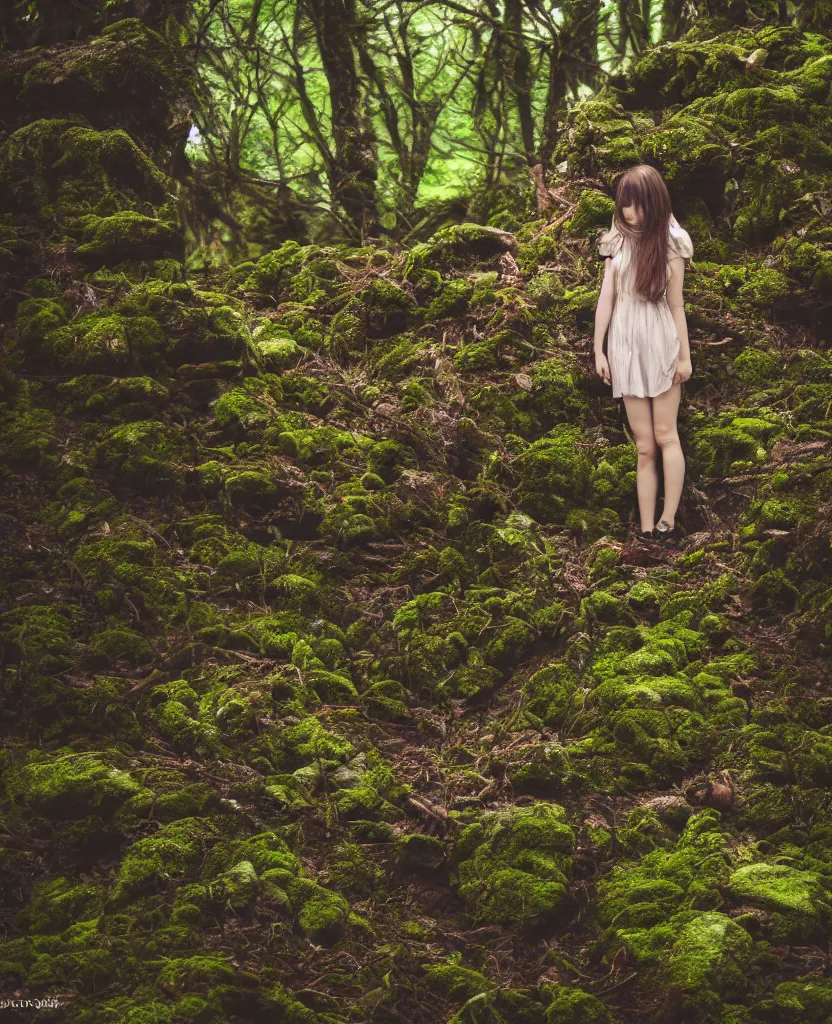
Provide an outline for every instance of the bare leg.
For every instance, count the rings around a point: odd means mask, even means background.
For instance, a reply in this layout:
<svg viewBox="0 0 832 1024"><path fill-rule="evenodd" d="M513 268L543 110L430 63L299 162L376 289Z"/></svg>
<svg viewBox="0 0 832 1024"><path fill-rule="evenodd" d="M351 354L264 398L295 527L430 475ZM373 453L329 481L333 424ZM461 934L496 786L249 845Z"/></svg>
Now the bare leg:
<svg viewBox="0 0 832 1024"><path fill-rule="evenodd" d="M682 494L685 472L685 461L677 429L677 416L681 398L681 384L677 383L660 395L653 398L653 419L655 440L662 452L664 479L664 505L661 518L671 525L675 524L675 518Z"/></svg>
<svg viewBox="0 0 832 1024"><path fill-rule="evenodd" d="M638 453L637 476L637 491L641 529L651 531L655 524L655 514L658 485L658 478L656 466L657 448L650 398L624 396L623 399L628 419L635 441Z"/></svg>

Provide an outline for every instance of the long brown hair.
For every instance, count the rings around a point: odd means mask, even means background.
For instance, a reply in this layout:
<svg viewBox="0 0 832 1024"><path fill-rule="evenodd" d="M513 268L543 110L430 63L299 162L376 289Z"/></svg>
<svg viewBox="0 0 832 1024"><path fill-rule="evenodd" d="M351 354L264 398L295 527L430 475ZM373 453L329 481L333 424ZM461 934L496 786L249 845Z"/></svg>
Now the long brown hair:
<svg viewBox="0 0 832 1024"><path fill-rule="evenodd" d="M616 188L614 222L624 237L630 239L635 272L634 288L637 293L651 301L659 301L667 285L668 229L672 211L668 189L659 171L651 165L639 164L626 171L619 180ZM622 209L632 204L641 211L641 223L635 228L629 225L622 214Z"/></svg>

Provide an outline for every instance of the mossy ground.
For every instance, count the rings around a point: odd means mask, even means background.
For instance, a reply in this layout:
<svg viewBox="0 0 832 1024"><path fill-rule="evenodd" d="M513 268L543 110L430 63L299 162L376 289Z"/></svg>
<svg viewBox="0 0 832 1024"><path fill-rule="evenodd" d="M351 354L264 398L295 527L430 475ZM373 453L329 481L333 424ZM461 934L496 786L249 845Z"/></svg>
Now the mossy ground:
<svg viewBox="0 0 832 1024"><path fill-rule="evenodd" d="M646 54L611 97L585 102L570 115L565 186L573 212L556 230L529 214L512 234L475 224L449 228L405 251L286 244L212 282L187 279L152 114L125 93L121 118L99 96L123 67L100 63L115 40L141 64L155 103L174 65L148 60L148 34L131 22L97 42L61 50L62 68L80 82L70 122L58 101L21 108L0 148L2 171L20 186L28 160L34 187L9 189L3 210L2 270L22 301L7 304L0 453L2 714L0 994L59 995L69 1024L402 1021L466 1024L631 1024L648 1020L733 1024L824 1024L832 1013L827 951L832 925L832 680L830 308L830 210L799 199L830 184L832 46L823 36L770 29L684 41ZM659 160L697 249L686 287L695 370L679 415L689 475L681 513L684 549L650 555L633 543L636 457L620 410L592 372L588 337L601 274L592 239L611 211L601 185L618 169L647 156ZM743 59L763 47L770 53L762 73ZM29 81L48 71L28 53ZM655 102L674 108L658 123Z"/></svg>

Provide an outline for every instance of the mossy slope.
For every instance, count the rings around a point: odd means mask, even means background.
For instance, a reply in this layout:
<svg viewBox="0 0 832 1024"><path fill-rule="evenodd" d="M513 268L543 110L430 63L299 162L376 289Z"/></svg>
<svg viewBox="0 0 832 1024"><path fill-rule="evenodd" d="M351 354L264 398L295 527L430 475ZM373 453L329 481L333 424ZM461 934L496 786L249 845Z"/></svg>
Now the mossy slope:
<svg viewBox="0 0 832 1024"><path fill-rule="evenodd" d="M625 1024L652 1018L719 1024L823 1024L832 1012L832 990L819 955L832 928L831 685L824 657L832 635L830 574L830 211L802 200L830 186L832 46L823 36L782 28L708 35L708 25L643 56L613 90L570 113L565 182L573 215L553 231L528 208L502 212L498 224L451 226L406 251L286 243L211 281L188 277L171 173L168 99L182 73L175 53L136 21L123 21L89 43L4 57L0 71L22 96L0 145L4 180L0 266L17 298L3 305L8 341L0 407L2 714L2 992L62 996L70 1024L451 1019L456 1024ZM626 543L635 490L635 452L590 365L586 341L600 281L593 234L610 220L609 198L581 181L648 158L660 163L697 251L686 282L695 370L679 420L688 459L684 552L650 561Z"/></svg>

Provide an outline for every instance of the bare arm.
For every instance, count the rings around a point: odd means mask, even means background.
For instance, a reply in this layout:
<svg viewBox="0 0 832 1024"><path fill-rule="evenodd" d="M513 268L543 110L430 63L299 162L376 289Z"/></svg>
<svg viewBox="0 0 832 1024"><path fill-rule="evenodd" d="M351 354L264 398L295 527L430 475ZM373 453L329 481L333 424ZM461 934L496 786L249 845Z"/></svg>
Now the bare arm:
<svg viewBox="0 0 832 1024"><path fill-rule="evenodd" d="M605 259L604 275L595 312L594 339L594 352L596 357L603 352L604 339L611 319L615 301L614 277L615 271L611 259Z"/></svg>
<svg viewBox="0 0 832 1024"><path fill-rule="evenodd" d="M667 287L667 299L679 337L680 343L679 362L690 361L691 357L687 325L684 309L683 288L685 269L685 260L680 256L675 256L669 261L671 274Z"/></svg>

